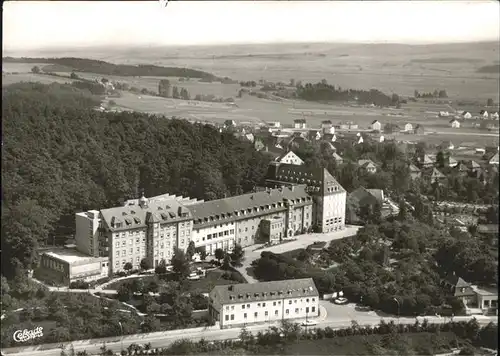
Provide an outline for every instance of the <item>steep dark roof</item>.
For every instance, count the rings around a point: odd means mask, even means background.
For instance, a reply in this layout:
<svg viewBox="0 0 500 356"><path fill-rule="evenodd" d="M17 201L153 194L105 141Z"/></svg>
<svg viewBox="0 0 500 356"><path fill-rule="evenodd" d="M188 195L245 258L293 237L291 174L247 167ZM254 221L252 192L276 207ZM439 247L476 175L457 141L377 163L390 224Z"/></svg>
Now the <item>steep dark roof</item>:
<svg viewBox="0 0 500 356"><path fill-rule="evenodd" d="M253 284L243 284L223 285L215 286L210 293L210 296L213 300L216 307L228 304L236 304L248 302L276 300L286 298L314 297L318 297L319 293L312 278L306 278L302 279L296 279L255 283Z"/></svg>
<svg viewBox="0 0 500 356"><path fill-rule="evenodd" d="M376 202L383 203L377 197L368 190L363 187L360 187L348 194L347 199L347 203L351 206L356 208L365 205L375 204Z"/></svg>
<svg viewBox="0 0 500 356"><path fill-rule="evenodd" d="M345 190L327 170L322 168L316 169L311 169L302 165L301 166L286 164L274 164L269 166L268 171L266 176L266 180L276 182L281 182L291 184L305 184L309 187L309 191L313 193L321 193L328 192L329 188L335 192L345 192Z"/></svg>
<svg viewBox="0 0 500 356"><path fill-rule="evenodd" d="M306 191L306 185L298 185L290 188L286 187L257 192L221 199L209 201L191 205L190 209L194 220L194 224L210 225L239 220L243 215L245 219L253 216L258 216L286 210L286 203L291 203L297 206L312 205L312 199Z"/></svg>
<svg viewBox="0 0 500 356"><path fill-rule="evenodd" d="M306 123L306 120L304 119L296 119L295 118L294 123Z"/></svg>

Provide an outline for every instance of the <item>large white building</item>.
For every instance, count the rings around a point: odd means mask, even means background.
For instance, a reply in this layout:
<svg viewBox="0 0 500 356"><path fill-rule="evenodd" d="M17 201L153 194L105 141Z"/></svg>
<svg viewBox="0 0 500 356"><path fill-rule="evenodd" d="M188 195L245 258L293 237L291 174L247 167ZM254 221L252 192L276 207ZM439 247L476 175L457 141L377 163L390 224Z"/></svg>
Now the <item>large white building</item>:
<svg viewBox="0 0 500 356"><path fill-rule="evenodd" d="M281 163L287 164L302 165L304 164L304 161L292 151L290 151L285 153L279 157L277 157L275 161Z"/></svg>
<svg viewBox="0 0 500 356"><path fill-rule="evenodd" d="M217 200L203 201L166 194L150 198L130 199L123 206L99 210L93 210L76 214L76 240L77 250L89 256L109 259L108 267L110 275L122 271L127 263L131 263L134 270L140 268L143 259L152 267L156 267L163 259L168 264L173 256L176 247L185 251L190 242L194 242L196 248L204 248L209 255L214 254L217 249L231 251L236 243L244 247L260 242L279 242L311 230L315 226L318 232L328 232L343 229L345 225L346 192L326 169L311 170L301 165L287 164L271 162L265 187L256 192Z"/></svg>
<svg viewBox="0 0 500 356"><path fill-rule="evenodd" d="M274 322L283 320L315 318L319 316L319 293L312 278L264 282L250 284L239 284L215 286L209 295L209 315L214 321L218 321L221 328L227 328L240 327L253 324Z"/></svg>

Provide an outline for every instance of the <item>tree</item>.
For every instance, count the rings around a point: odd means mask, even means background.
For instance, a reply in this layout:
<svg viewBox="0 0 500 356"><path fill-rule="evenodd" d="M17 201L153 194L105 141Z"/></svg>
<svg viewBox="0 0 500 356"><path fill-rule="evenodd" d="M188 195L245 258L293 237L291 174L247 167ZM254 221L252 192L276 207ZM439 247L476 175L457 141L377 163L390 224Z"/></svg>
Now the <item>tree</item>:
<svg viewBox="0 0 500 356"><path fill-rule="evenodd" d="M448 96L446 90L440 90L438 94L438 97L441 98L448 98Z"/></svg>
<svg viewBox="0 0 500 356"><path fill-rule="evenodd" d="M486 106L489 107L490 107L494 106L494 102L492 98L488 98L487 101Z"/></svg>
<svg viewBox="0 0 500 356"><path fill-rule="evenodd" d="M241 245L236 243L233 248L233 250L231 254L231 258L234 264L237 266L241 265L241 262L244 256L245 252L242 247Z"/></svg>
<svg viewBox="0 0 500 356"><path fill-rule="evenodd" d="M128 302L132 297L132 292L129 284L121 284L118 290L118 299L123 302Z"/></svg>
<svg viewBox="0 0 500 356"><path fill-rule="evenodd" d="M205 246L201 246L196 248L196 254L197 252L200 256L200 258L202 261L206 259L207 255L206 248Z"/></svg>
<svg viewBox="0 0 500 356"><path fill-rule="evenodd" d="M159 96L168 98L169 97L171 96L171 86L170 81L166 79L162 79L159 83L159 87L158 90Z"/></svg>
<svg viewBox="0 0 500 356"><path fill-rule="evenodd" d="M399 207L398 219L401 221L406 221L407 217L407 208L405 200L402 198L399 199L398 209Z"/></svg>
<svg viewBox="0 0 500 356"><path fill-rule="evenodd" d="M40 69L38 66L33 66L35 67L32 67L31 71L36 74L40 73L41 70Z"/></svg>
<svg viewBox="0 0 500 356"><path fill-rule="evenodd" d="M195 254L196 250L194 241L191 240L189 243L188 247L186 251L186 259L189 261L191 261L194 254Z"/></svg>
<svg viewBox="0 0 500 356"><path fill-rule="evenodd" d="M290 79L290 86L295 87L295 79L291 78L293 79Z"/></svg>
<svg viewBox="0 0 500 356"><path fill-rule="evenodd" d="M174 272L177 273L180 278L184 278L188 276L190 273L190 268L189 263L184 252L180 249L179 248L175 248L173 256L171 260L172 267Z"/></svg>
<svg viewBox="0 0 500 356"><path fill-rule="evenodd" d="M79 77L75 72L71 72L70 77L72 79L79 79Z"/></svg>
<svg viewBox="0 0 500 356"><path fill-rule="evenodd" d="M419 90L415 90L414 92L414 96L415 98L419 98L420 96L419 92L417 91Z"/></svg>
<svg viewBox="0 0 500 356"><path fill-rule="evenodd" d="M225 257L225 253L226 254L224 250L220 248L219 248L215 250L215 257L218 261L220 264L220 260L221 260Z"/></svg>
<svg viewBox="0 0 500 356"><path fill-rule="evenodd" d="M228 270L229 268L230 270L231 264L230 266L231 259L230 255L226 253L224 256L222 267L222 269Z"/></svg>
<svg viewBox="0 0 500 356"><path fill-rule="evenodd" d="M445 165L445 156L444 152L440 150L436 155L436 162L439 168L443 168Z"/></svg>
<svg viewBox="0 0 500 356"><path fill-rule="evenodd" d="M158 274L165 274L167 272L166 263L165 259L161 259L158 265L155 269L155 273Z"/></svg>
<svg viewBox="0 0 500 356"><path fill-rule="evenodd" d="M133 266L131 262L127 262L127 264L126 262L123 268L125 271L130 272L133 268Z"/></svg>
<svg viewBox="0 0 500 356"><path fill-rule="evenodd" d="M172 91L172 98L178 99L179 97L180 99L180 95L179 90L177 86L173 86Z"/></svg>
<svg viewBox="0 0 500 356"><path fill-rule="evenodd" d="M143 258L140 263L140 268L144 271L150 270L152 268L151 264L147 258Z"/></svg>
<svg viewBox="0 0 500 356"><path fill-rule="evenodd" d="M108 103L109 106L111 107L116 106L116 102L114 100L110 100Z"/></svg>

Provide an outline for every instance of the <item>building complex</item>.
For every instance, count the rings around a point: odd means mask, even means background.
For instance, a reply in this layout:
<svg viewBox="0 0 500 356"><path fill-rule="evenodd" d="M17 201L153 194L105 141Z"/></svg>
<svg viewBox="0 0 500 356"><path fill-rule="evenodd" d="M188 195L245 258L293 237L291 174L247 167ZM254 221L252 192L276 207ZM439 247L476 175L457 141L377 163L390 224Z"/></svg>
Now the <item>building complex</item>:
<svg viewBox="0 0 500 356"><path fill-rule="evenodd" d="M326 169L311 170L302 165L271 162L264 186L251 193L210 201L203 201L166 194L150 198L131 199L125 202L123 206L77 213L75 217L76 229L76 253L86 255L92 262L106 260L109 275L123 271L126 264L131 263L133 269L138 269L142 261L146 260L150 266L157 266L162 259L168 264L173 256L175 248L186 250L192 240L196 248L204 248L208 255L214 254L217 249L231 251L236 243L244 247L260 242L277 243L314 229L318 232L327 232L343 229L345 225L346 192Z"/></svg>

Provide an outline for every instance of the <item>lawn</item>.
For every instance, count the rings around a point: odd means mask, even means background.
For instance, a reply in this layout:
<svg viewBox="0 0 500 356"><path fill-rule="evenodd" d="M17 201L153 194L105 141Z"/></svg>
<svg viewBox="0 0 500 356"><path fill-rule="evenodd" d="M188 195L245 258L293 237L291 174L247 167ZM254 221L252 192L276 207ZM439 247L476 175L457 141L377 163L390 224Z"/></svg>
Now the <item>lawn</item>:
<svg viewBox="0 0 500 356"><path fill-rule="evenodd" d="M209 293L215 285L221 285L234 284L239 282L225 279L222 276L227 272L216 268L216 270L207 271L206 277L198 280L186 280L186 288L190 291L196 291L202 293ZM170 281L174 280L174 274L167 274L163 276L150 275L122 280L115 282L107 286L106 289L118 290L121 285L131 283L135 280L141 279L144 283L146 285L153 281L158 283L162 280ZM192 266L195 267L200 267L198 263Z"/></svg>

